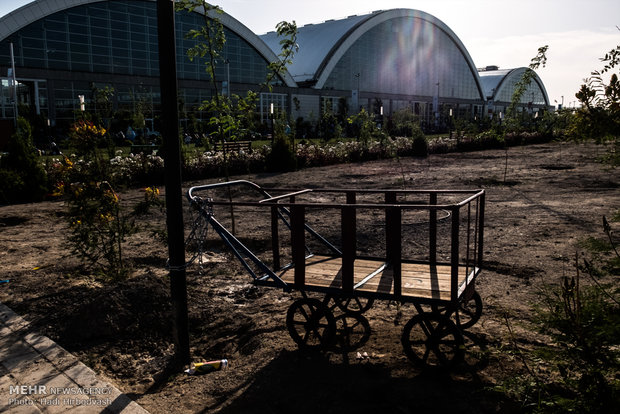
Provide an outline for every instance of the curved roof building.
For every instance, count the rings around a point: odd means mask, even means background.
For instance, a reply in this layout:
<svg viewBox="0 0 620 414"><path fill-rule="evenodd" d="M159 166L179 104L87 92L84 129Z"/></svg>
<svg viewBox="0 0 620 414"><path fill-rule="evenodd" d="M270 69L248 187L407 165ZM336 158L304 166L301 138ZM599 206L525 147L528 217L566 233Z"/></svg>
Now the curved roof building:
<svg viewBox="0 0 620 414"><path fill-rule="evenodd" d="M261 93L259 111L263 121L272 106L294 118L317 119L323 111L347 110L350 114L364 107L370 112L388 114L403 108L412 108L426 127L440 126L449 116L470 117L484 114L488 99L497 106L510 101L515 83L524 69L478 72L465 46L448 26L428 13L409 9L393 9L300 27L297 40L299 49L287 71L276 80L274 92ZM83 96L88 110L97 102L95 91L108 86L114 87L114 107L134 111L138 106L148 120L155 118L159 110L159 74L157 34L156 0L37 0L0 18L0 76L6 75L11 65L10 43L13 47L17 81L18 101L52 122L73 120L75 110L80 109L79 96ZM235 93L243 94L266 80L268 62L276 61L280 50L279 39L274 31L259 37L230 15L217 15L224 26L226 41L216 73L217 87L223 89L224 80ZM190 61L185 52L195 44L183 35L204 24L204 14L180 12L176 16L177 58L180 97L185 102L184 109L199 118L207 116L197 109L200 103L212 96L213 86L201 60ZM0 78L0 119L14 119L11 79ZM536 77L536 81L524 96L525 103L542 106L549 104L543 83Z"/></svg>
<svg viewBox="0 0 620 414"><path fill-rule="evenodd" d="M353 16L340 20L330 20L320 24L299 27L298 39L299 49L289 71L299 85L322 91L325 97L330 95L351 96L350 107L355 108L359 105L371 109L373 102L380 102L386 113L407 106L415 107L418 114L429 119L450 108L456 108L462 114L472 114L481 111L484 100L484 95L476 67L465 47L453 31L440 20L422 11L406 9L394 9L361 16ZM273 31L260 37L274 50L278 48L278 39Z"/></svg>
<svg viewBox="0 0 620 414"><path fill-rule="evenodd" d="M494 66L484 68L484 70L480 70L479 74L484 90L487 102L497 110L505 110L511 103L513 95L516 85L528 68L523 67L514 69L508 69L500 70ZM520 103L525 106L541 108L546 107L550 105L548 96L542 80L535 74L532 81L521 98Z"/></svg>
<svg viewBox="0 0 620 414"><path fill-rule="evenodd" d="M342 20L332 20L316 25L307 25L300 28L298 36L299 51L289 69L295 80L318 89L358 89L379 93L433 96L437 94L437 83L439 83L439 96L476 100L483 100L483 91L478 79L476 67L463 44L449 27L438 19L422 11L406 9L385 10L362 16L352 16ZM272 49L277 50L278 40L274 32L261 36Z"/></svg>
<svg viewBox="0 0 620 414"><path fill-rule="evenodd" d="M10 43L13 44L16 73L20 86L20 101L36 107L37 112L53 119L73 119L73 111L79 108L78 95L85 96L87 104L91 103L93 87L113 86L118 107L132 107L137 99L147 100L146 104L155 114L159 105L159 75L156 0L40 0L25 5L0 19L0 73L5 74L10 66ZM217 66L216 78L220 81L229 80L231 85L240 85L242 93L266 80L268 63L276 60L277 56L262 40L242 24L227 14L217 15L224 27L227 42L222 53L222 63ZM178 12L176 20L177 60L180 94L189 109L211 96L210 78L205 70L204 62L197 59L190 61L185 52L195 43L184 37L187 32L202 25L204 18L196 13ZM12 117L12 106L8 104L8 87L6 78L3 82L0 117ZM285 73L277 83L291 87L297 86L291 76Z"/></svg>

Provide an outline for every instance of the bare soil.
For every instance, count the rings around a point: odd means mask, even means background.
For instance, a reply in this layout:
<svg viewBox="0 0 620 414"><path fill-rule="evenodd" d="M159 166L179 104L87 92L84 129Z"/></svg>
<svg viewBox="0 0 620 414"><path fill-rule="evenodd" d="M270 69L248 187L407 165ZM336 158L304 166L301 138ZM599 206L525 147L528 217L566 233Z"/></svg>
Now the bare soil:
<svg viewBox="0 0 620 414"><path fill-rule="evenodd" d="M300 294L256 286L231 253L214 241L202 271L194 264L187 269L192 360L229 359L229 370L191 377L171 364L174 349L168 272L165 267L168 249L147 229L132 237L124 251L134 270L127 280L115 282L91 275L66 248L67 219L62 200L0 207L0 277L11 281L0 285L0 299L100 374L110 379L151 413L390 413L439 412L466 413L521 412L521 404L493 388L507 378L523 375L523 366L512 350L512 340L525 349L545 345L548 340L532 328L533 307L540 287L572 273L577 241L588 236L602 236L602 215L611 215L620 205L619 176L595 161L604 149L598 146L550 143L496 150L431 155L427 158L406 158L314 168L285 174L248 175L240 177L267 187L315 188L320 187L434 189L464 189L483 188L487 190L484 265L476 287L484 302L483 318L466 332L467 353L463 364L450 372L420 369L406 358L400 340L403 326L416 312L412 306L378 301L365 315L371 331L358 348L309 354L299 350L288 333L285 322L287 309ZM121 193L122 201L130 203L144 196L138 189ZM164 228L165 217L155 213L147 222L150 228ZM267 251L270 242L255 235L249 238ZM253 218L237 218L251 233ZM366 352L370 358L356 359L357 352ZM505 314L515 335L510 339ZM189 213L185 219L190 230Z"/></svg>

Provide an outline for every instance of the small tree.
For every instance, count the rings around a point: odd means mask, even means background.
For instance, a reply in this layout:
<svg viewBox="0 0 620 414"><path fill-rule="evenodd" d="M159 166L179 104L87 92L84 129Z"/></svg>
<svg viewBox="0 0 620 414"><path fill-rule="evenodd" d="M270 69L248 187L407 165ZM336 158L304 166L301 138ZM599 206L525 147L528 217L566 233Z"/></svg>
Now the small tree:
<svg viewBox="0 0 620 414"><path fill-rule="evenodd" d="M10 138L6 149L7 154L0 157L0 203L8 203L41 200L47 191L46 176L36 149L33 144L31 126L25 118L19 117L17 130Z"/></svg>
<svg viewBox="0 0 620 414"><path fill-rule="evenodd" d="M277 61L268 63L268 73L266 82L262 85L258 94L249 90L244 98L235 94L232 99L222 96L219 89L216 74L216 65L223 60L222 53L226 40L223 25L217 16L224 13L219 6L209 4L204 0L178 0L175 5L177 11L195 12L200 11L203 18L203 26L197 29L192 29L186 34L187 38L196 40L195 45L186 51L191 61L197 58L203 58L205 63L205 69L212 83L214 94L211 100L203 102L200 108L212 114L208 124L214 129L217 139L223 143L226 139L234 140L242 134L241 126L245 120L250 119L256 105L257 98L265 87L271 90L274 79L284 71L286 66L292 62L292 58L298 47L296 43L297 27L295 23L280 22L276 27L278 35L284 37L280 42L282 50ZM229 181L229 166L226 152L224 150L224 167L226 180ZM235 233L235 224L233 208L231 203L232 232ZM232 195L229 188L229 197L231 201Z"/></svg>
<svg viewBox="0 0 620 414"><path fill-rule="evenodd" d="M342 128L339 123L337 118L331 111L327 110L323 112L318 124L318 132L320 137L326 142L332 139L336 138L340 138L342 135Z"/></svg>
<svg viewBox="0 0 620 414"><path fill-rule="evenodd" d="M521 104L522 98L527 91L536 76L535 70L546 66L547 60L546 54L548 49L547 45L539 47L536 56L532 58L530 63L516 84L511 99L511 103L507 109L505 122L507 131L520 131L522 124L522 118L519 113L518 108Z"/></svg>
<svg viewBox="0 0 620 414"><path fill-rule="evenodd" d="M357 137L357 140L362 143L363 149L367 149L370 142L375 132L376 128L374 120L370 114L363 107L358 113L354 115L349 117L347 121L353 127L354 133Z"/></svg>
<svg viewBox="0 0 620 414"><path fill-rule="evenodd" d="M94 112L93 121L98 124L103 125L110 130L112 118L114 117L114 107L113 98L116 90L111 86L107 86L100 88L93 83L91 86L92 100L94 106L93 111Z"/></svg>
<svg viewBox="0 0 620 414"><path fill-rule="evenodd" d="M281 117L275 120L274 129L274 137L271 152L267 155L266 160L267 169L271 171L292 171L296 169L297 163L294 150L290 144L292 132L287 133L287 122L286 118L282 113Z"/></svg>
<svg viewBox="0 0 620 414"><path fill-rule="evenodd" d="M606 53L601 60L604 64L603 69L593 71L590 76L575 95L582 104L580 109L576 112L570 134L573 139L579 140L594 139L598 144L610 143L611 147L604 160L614 167L620 164L620 82L619 78L620 72L615 68L620 68L620 45ZM607 84L602 77L616 69L616 73L611 73Z"/></svg>
<svg viewBox="0 0 620 414"><path fill-rule="evenodd" d="M79 157L73 160L67 157L55 164L56 170L56 181L55 195L65 197L67 207L67 219L69 227L66 237L67 243L72 252L89 266L95 267L98 273L110 279L124 278L130 271L124 260L123 250L127 237L137 231L136 216L148 212L150 206L160 204L158 199L159 191L153 187L147 188L144 202L139 203L133 211L127 212L126 206L122 206L112 182L108 180L107 170L96 143L106 135L106 130L86 121L79 121L73 126L71 136Z"/></svg>
<svg viewBox="0 0 620 414"><path fill-rule="evenodd" d="M525 114L518 110L523 96L536 76L535 70L541 66L545 68L547 60L546 54L548 47L547 45L538 48L536 56L532 58L528 67L517 82L511 99L511 103L507 109L504 124L503 126L499 125L501 138L504 144L505 154L505 165L503 182L506 184L508 168L508 147L506 141L506 133L509 132L515 133L522 132Z"/></svg>
<svg viewBox="0 0 620 414"><path fill-rule="evenodd" d="M222 53L226 40L223 25L217 16L224 12L219 6L211 5L204 0L181 0L176 2L176 10L181 11L193 12L200 11L203 18L203 26L197 29L192 29L186 34L187 38L196 40L196 44L187 51L188 57L192 60L199 58L204 59L205 69L211 81L214 94L211 100L203 102L200 109L212 114L209 123L214 129L217 139L222 142L226 140L234 140L243 133L242 126L250 123L259 96L265 88L271 91L274 80L283 73L289 64L298 48L296 41L297 35L297 27L295 22L280 22L276 27L277 34L281 37L280 43L281 51L277 60L268 64L267 78L258 92L248 91L245 97L233 95L231 100L221 94L216 76L216 68L218 63L224 61Z"/></svg>

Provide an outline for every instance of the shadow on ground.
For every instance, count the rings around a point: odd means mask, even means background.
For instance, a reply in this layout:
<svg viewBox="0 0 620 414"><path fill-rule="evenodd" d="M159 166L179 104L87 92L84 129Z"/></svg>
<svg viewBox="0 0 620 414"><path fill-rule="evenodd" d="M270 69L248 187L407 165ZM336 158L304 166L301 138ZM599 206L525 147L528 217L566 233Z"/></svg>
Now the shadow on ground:
<svg viewBox="0 0 620 414"><path fill-rule="evenodd" d="M202 413L216 412L229 414L240 413L414 413L420 412L445 413L464 413L519 412L518 406L504 396L491 390L490 385L485 383L472 372L463 373L467 379L455 379L455 375L443 372L423 372L412 375L415 370L407 361L399 374L382 362L369 361L361 363L333 362L321 355L310 355L295 351L282 351L275 359L254 375L251 380L239 387L233 395L222 396L216 404L203 408Z"/></svg>

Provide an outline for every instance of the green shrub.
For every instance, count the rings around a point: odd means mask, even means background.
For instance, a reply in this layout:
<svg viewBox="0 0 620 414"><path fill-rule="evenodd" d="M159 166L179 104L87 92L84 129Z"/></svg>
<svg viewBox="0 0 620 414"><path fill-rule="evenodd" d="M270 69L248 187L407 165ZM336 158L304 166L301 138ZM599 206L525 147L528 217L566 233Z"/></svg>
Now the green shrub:
<svg viewBox="0 0 620 414"><path fill-rule="evenodd" d="M274 140L271 148L271 152L266 156L266 170L276 172L294 171L296 168L296 157L291 145L291 138L286 132L286 127L284 122L276 122L274 130Z"/></svg>
<svg viewBox="0 0 620 414"><path fill-rule="evenodd" d="M0 202L7 203L41 201L47 192L46 176L37 151L32 142L32 131L28 121L19 117L17 132L10 137L6 150L7 154L2 157L0 165Z"/></svg>
<svg viewBox="0 0 620 414"><path fill-rule="evenodd" d="M67 243L72 252L85 261L88 266L94 267L99 274L111 279L122 279L128 275L129 269L124 260L124 245L128 236L138 231L139 227L136 221L137 217L148 213L151 207L162 204L159 200L159 190L155 187L146 187L145 192L145 200L134 205L133 210L128 210L127 206L122 206L119 197L112 187L108 182L94 182L75 182L61 189L67 199L69 228L67 236Z"/></svg>
<svg viewBox="0 0 620 414"><path fill-rule="evenodd" d="M22 194L26 192L26 186L20 174L14 170L0 169L0 203L12 203L19 202L23 196Z"/></svg>
<svg viewBox="0 0 620 414"><path fill-rule="evenodd" d="M560 285L543 287L535 312L538 330L551 338L550 344L527 353L516 347L527 369L527 376L508 380L505 391L521 399L527 411L550 413L602 413L617 412L620 395L620 311L618 276L620 257L610 225L604 217L603 222L606 239L590 238L580 243L588 252L587 256L576 257L576 271L574 276L564 276ZM617 213L614 220L620 221Z"/></svg>
<svg viewBox="0 0 620 414"><path fill-rule="evenodd" d="M428 142L421 129L418 125L417 128L414 128L413 141L412 152L413 150L413 155L418 156L424 157L428 156L429 152L429 147Z"/></svg>

